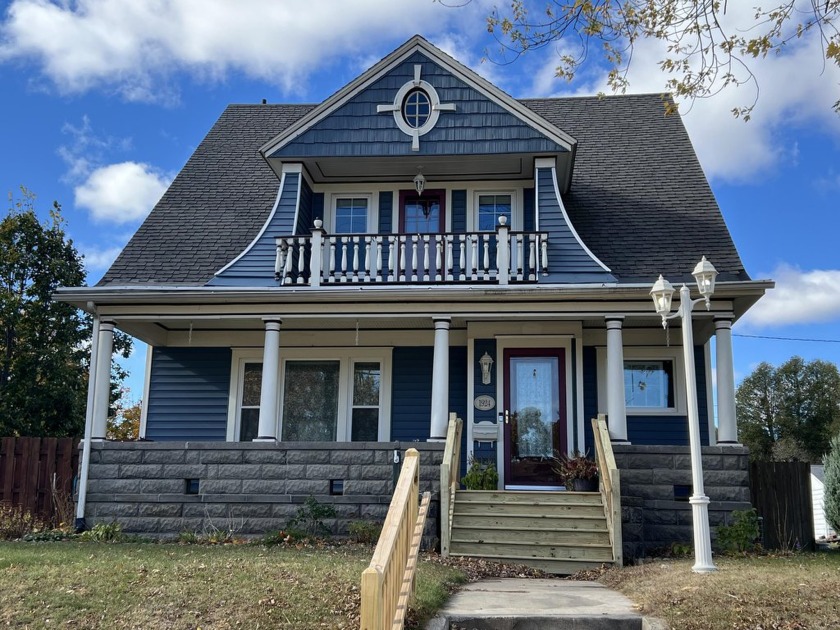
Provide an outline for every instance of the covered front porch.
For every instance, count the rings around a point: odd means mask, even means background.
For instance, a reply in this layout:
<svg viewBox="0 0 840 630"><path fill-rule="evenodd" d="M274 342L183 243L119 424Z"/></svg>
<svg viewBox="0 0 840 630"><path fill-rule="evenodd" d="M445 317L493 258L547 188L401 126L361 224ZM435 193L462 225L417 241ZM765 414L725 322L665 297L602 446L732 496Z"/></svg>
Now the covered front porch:
<svg viewBox="0 0 840 630"><path fill-rule="evenodd" d="M680 346L663 344L667 337L639 291L613 290L614 301L587 299L585 289L541 291L476 289L458 297L444 287L428 287L425 291L346 286L322 287L318 294L282 288L283 305L267 303L246 291L221 288L201 292L204 301L212 293L213 304L190 304L191 294L174 291L170 297L183 303L158 306L118 304L100 307L91 382L98 393L107 386L107 364L114 325L150 342L141 436L154 441L224 440L373 442L441 440L445 435L448 414L453 410L464 418L464 454L495 463L500 475L500 488L558 487L547 460L558 453L593 452L592 435L586 420L600 413L606 414L614 443L687 445L684 391L685 379ZM703 444L736 441L731 350L731 305L725 300L697 318L694 351ZM712 421L710 335L717 339L718 429ZM108 404L91 405L92 437L103 438ZM365 293L361 304L352 291ZM628 399L631 389L642 399Z"/></svg>

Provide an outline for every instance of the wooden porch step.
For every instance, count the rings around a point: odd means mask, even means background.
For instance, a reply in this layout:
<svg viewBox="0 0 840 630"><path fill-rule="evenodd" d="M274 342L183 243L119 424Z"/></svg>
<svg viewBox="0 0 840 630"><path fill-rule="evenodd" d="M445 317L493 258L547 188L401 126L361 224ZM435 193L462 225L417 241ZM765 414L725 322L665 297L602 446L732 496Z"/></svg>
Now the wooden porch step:
<svg viewBox="0 0 840 630"><path fill-rule="evenodd" d="M604 564L611 564L611 562L605 562L577 559L554 559L517 557L505 556L496 556L482 555L483 558L500 562L523 564L556 575L571 575L581 571L593 570L599 568ZM451 554L457 556L466 554L453 553Z"/></svg>
<svg viewBox="0 0 840 630"><path fill-rule="evenodd" d="M537 504L542 505L552 504L557 505L571 504L576 505L587 504L602 505L602 499L599 492L575 492L501 491L458 490L456 494L456 504L463 503L529 505Z"/></svg>
<svg viewBox="0 0 840 630"><path fill-rule="evenodd" d="M575 559L602 562L612 562L612 550L609 545L593 544L536 544L523 541L512 540L498 543L463 541L457 541L453 539L450 548L452 554L458 554L470 556L536 559Z"/></svg>
<svg viewBox="0 0 840 630"><path fill-rule="evenodd" d="M457 503L453 526L469 526L502 528L519 531L532 530L550 530L558 528L573 529L598 529L607 532L607 527L603 512L599 515L531 515L511 514L501 515L482 513L465 514L458 511Z"/></svg>
<svg viewBox="0 0 840 630"><path fill-rule="evenodd" d="M459 502L456 497L454 512L456 518L461 515L513 516L538 518L552 517L595 517L604 518L604 505L587 503L581 504L572 503L560 504L510 504L494 502Z"/></svg>
<svg viewBox="0 0 840 630"><path fill-rule="evenodd" d="M514 531L504 527L465 526L459 523L452 528L452 543L460 542L504 543L513 539L534 544L560 544L565 546L581 544L585 545L594 544L610 546L609 534L606 529L590 528L565 528L559 527L548 529L530 529Z"/></svg>

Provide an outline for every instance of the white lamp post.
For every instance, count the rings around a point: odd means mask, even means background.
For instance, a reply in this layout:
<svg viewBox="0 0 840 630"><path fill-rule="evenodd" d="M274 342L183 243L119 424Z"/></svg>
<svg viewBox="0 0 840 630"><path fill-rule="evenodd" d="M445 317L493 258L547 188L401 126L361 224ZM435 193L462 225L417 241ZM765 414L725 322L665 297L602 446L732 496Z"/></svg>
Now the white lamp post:
<svg viewBox="0 0 840 630"><path fill-rule="evenodd" d="M717 570L712 560L710 528L708 512L709 498L705 495L704 488L694 357L692 322L691 312L694 306L704 301L708 310L710 306L710 297L713 293L717 270L704 256L695 268L692 274L696 279L701 298L692 301L689 289L684 283L680 290L680 305L677 311L671 315L671 305L674 287L660 275L650 291L657 312L662 318L663 328L667 327L667 320L677 317L681 317L687 397L689 433L693 488L693 494L688 501L692 504L693 518L695 561L693 571L699 573L709 573Z"/></svg>

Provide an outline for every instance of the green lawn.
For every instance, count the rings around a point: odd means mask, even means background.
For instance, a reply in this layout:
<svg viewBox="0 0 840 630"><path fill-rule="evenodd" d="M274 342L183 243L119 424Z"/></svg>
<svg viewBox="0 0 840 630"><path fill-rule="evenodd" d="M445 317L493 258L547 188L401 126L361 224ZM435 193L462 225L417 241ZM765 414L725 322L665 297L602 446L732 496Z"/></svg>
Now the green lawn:
<svg viewBox="0 0 840 630"><path fill-rule="evenodd" d="M321 549L245 546L182 546L171 544L24 543L0 543L0 627L27 628L255 628L358 628L360 574L369 562L373 550L352 545ZM435 610L447 597L449 586L465 579L459 570L422 560L418 569L415 624Z"/></svg>
<svg viewBox="0 0 840 630"><path fill-rule="evenodd" d="M600 581L621 591L639 605L643 613L666 620L673 628L682 630L753 629L795 630L840 628L840 551L823 553L735 558L714 558L719 571L702 576L691 572L692 560L657 560L647 564L609 571Z"/></svg>

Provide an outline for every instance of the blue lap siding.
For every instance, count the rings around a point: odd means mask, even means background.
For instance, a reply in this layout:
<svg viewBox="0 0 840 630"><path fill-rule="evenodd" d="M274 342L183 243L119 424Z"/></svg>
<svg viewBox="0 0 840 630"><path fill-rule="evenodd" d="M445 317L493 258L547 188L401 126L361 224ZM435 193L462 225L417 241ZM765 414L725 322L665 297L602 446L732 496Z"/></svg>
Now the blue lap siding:
<svg viewBox="0 0 840 630"><path fill-rule="evenodd" d="M431 398L433 363L433 347L396 347L393 352L391 440L396 441L426 441L430 436ZM451 347L449 351L450 356L449 377L449 410L458 413L462 419L466 419L467 376L466 367L466 347ZM464 442L466 434L464 430Z"/></svg>
<svg viewBox="0 0 840 630"><path fill-rule="evenodd" d="M153 348L152 357L145 438L158 441L225 441L226 435L231 363L231 350L227 348Z"/></svg>

